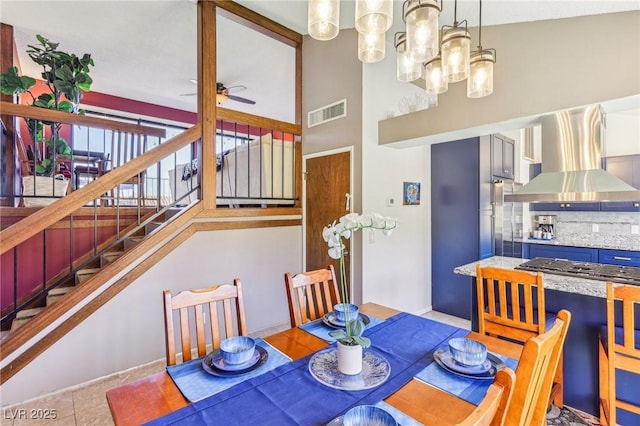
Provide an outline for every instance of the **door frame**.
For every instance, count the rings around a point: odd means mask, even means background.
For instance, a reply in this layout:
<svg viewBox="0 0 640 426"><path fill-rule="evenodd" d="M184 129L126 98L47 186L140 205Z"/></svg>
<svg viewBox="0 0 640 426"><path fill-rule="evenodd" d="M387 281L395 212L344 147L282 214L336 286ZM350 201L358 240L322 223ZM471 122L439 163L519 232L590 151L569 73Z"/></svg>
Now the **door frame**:
<svg viewBox="0 0 640 426"><path fill-rule="evenodd" d="M351 195L349 209L348 213L352 213L354 203L353 199L354 179L354 155L355 147L353 145L349 146L313 153L303 155L302 160L302 171L303 175L302 184L302 271L306 271L306 182L306 175L307 171L306 164L307 159L322 157L342 153L349 152L350 156L349 194ZM351 260L349 271L349 294L353 294L353 284L354 270L353 263ZM358 250L352 242L350 247L351 253ZM352 260L355 257L350 254ZM335 220L340 219L335 217Z"/></svg>

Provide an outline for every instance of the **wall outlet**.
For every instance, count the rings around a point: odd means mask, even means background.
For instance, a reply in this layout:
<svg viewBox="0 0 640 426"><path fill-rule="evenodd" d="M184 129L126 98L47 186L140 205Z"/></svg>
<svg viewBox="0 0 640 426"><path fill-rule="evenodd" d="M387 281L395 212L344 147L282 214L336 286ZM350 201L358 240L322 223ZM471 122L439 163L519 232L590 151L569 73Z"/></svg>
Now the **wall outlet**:
<svg viewBox="0 0 640 426"><path fill-rule="evenodd" d="M640 232L639 228L640 228L638 225L632 225L631 228L631 234L639 234Z"/></svg>
<svg viewBox="0 0 640 426"><path fill-rule="evenodd" d="M595 233L599 232L599 225L597 224L592 224L592 232Z"/></svg>

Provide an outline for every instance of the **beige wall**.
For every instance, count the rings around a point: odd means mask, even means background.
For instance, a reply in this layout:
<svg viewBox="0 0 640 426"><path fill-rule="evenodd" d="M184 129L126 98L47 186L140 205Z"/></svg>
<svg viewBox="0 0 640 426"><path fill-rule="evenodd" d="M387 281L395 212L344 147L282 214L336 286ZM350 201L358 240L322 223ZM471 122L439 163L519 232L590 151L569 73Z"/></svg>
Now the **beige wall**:
<svg viewBox="0 0 640 426"><path fill-rule="evenodd" d="M353 178L352 211L361 213L362 205L362 64L357 57L357 32L353 29L342 30L335 39L328 41L318 41L308 36L303 37L303 71L302 138L303 156L345 147L353 147ZM308 112L342 100L347 100L347 116L311 128L307 126ZM359 302L361 297L361 282L362 256L360 251L352 249L354 301ZM359 247L361 235L354 235L354 247Z"/></svg>
<svg viewBox="0 0 640 426"><path fill-rule="evenodd" d="M448 92L439 96L439 107L379 122L379 144L386 144L403 141L393 146L411 146L418 143L447 141L518 127L535 120L539 115L572 107L640 95L640 11L629 12L496 26L483 28L483 46L497 49L493 95L480 99L467 99L465 82L450 85ZM419 142L410 139L425 137Z"/></svg>

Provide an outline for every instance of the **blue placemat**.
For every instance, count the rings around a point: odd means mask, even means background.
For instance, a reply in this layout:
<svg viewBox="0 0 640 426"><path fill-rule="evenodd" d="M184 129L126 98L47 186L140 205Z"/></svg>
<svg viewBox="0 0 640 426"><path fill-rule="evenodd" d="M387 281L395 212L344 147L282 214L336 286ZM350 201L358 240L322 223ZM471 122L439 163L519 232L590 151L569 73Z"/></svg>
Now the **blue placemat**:
<svg viewBox="0 0 640 426"><path fill-rule="evenodd" d="M240 376L228 377L222 377L214 376L206 372L202 366L202 358L200 358L183 363L167 367L167 372L186 399L192 402L198 401L229 388L239 383L265 373L291 361L291 359L261 339L256 339L256 344L266 349L268 354L268 358L265 364L253 371Z"/></svg>
<svg viewBox="0 0 640 426"><path fill-rule="evenodd" d="M336 329L326 325L322 320L323 319L320 319L304 324L298 327L330 343L336 342L336 338L329 335L329 332ZM377 318L372 316L367 316L370 320L365 329L368 330L385 321L385 320Z"/></svg>
<svg viewBox="0 0 640 426"><path fill-rule="evenodd" d="M443 368L434 361L424 369L417 374L416 378L476 405L481 402L493 380L479 380L463 377L450 372ZM518 361L499 354L493 354L504 362L509 367L515 370Z"/></svg>

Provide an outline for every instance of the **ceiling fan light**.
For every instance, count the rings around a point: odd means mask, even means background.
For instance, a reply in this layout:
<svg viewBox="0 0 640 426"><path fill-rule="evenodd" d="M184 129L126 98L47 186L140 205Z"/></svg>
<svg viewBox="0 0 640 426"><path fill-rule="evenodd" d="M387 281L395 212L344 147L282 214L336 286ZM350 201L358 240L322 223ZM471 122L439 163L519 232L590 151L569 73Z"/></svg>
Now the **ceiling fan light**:
<svg viewBox="0 0 640 426"><path fill-rule="evenodd" d="M470 98L478 98L487 96L493 93L493 71L495 60L495 53L492 49L486 50L479 49L471 54L470 63L470 70L467 82L467 96Z"/></svg>
<svg viewBox="0 0 640 426"><path fill-rule="evenodd" d="M445 80L449 83L461 81L467 78L469 71L470 49L471 38L466 28L455 26L444 31L442 38L442 45L441 49L443 66Z"/></svg>
<svg viewBox="0 0 640 426"><path fill-rule="evenodd" d="M383 59L385 55L385 34L366 34L358 33L358 58L365 63L372 63L377 62Z"/></svg>
<svg viewBox="0 0 640 426"><path fill-rule="evenodd" d="M406 34L401 33L397 39L395 44L397 63L397 80L401 82L410 82L419 79L422 73L422 63L411 61L406 50Z"/></svg>
<svg viewBox="0 0 640 426"><path fill-rule="evenodd" d="M219 104L221 104L227 101L228 99L228 95L225 93L217 93L216 96L216 102Z"/></svg>
<svg viewBox="0 0 640 426"><path fill-rule="evenodd" d="M355 11L355 28L359 33L368 34L381 34L385 32L391 27L393 18L393 2L390 0L356 0Z"/></svg>
<svg viewBox="0 0 640 426"><path fill-rule="evenodd" d="M440 7L437 0L407 0L404 18L406 23L407 45L408 54L411 60L415 62L427 62L437 54L439 50L439 23Z"/></svg>
<svg viewBox="0 0 640 426"><path fill-rule="evenodd" d="M339 17L340 5L339 0L309 0L308 7L308 33L313 39L324 41L333 39L338 35L339 29Z"/></svg>
<svg viewBox="0 0 640 426"><path fill-rule="evenodd" d="M438 55L430 61L426 63L424 72L425 88L426 93L430 95L435 95L443 93L448 90L448 84L444 78L442 66L442 61L440 55Z"/></svg>

